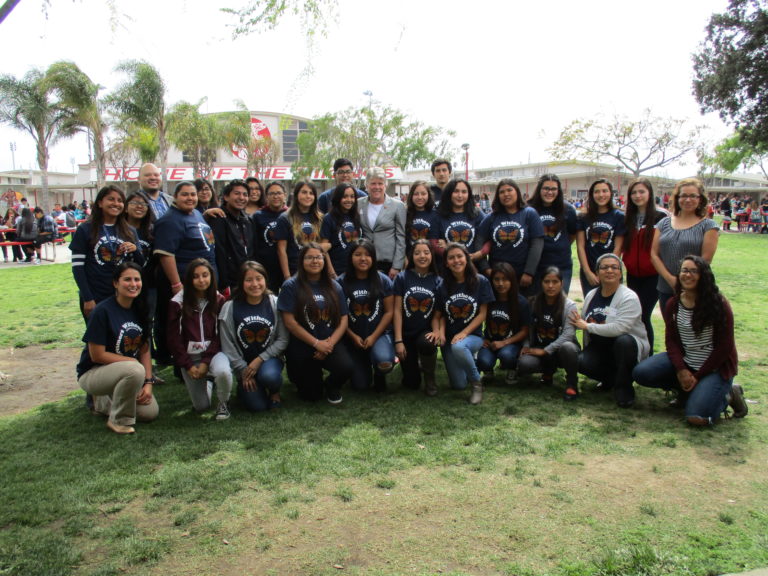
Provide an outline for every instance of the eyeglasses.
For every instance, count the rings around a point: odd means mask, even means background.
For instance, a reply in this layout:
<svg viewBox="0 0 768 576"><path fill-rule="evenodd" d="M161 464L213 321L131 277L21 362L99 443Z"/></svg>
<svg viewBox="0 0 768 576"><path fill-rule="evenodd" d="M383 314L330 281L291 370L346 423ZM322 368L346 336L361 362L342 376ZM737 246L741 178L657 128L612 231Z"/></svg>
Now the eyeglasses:
<svg viewBox="0 0 768 576"><path fill-rule="evenodd" d="M344 176L346 175L350 175L354 172L350 169L343 169L341 170L337 170L335 173L338 175Z"/></svg>
<svg viewBox="0 0 768 576"><path fill-rule="evenodd" d="M302 259L305 261L320 261L324 260L324 256L320 255L307 255Z"/></svg>
<svg viewBox="0 0 768 576"><path fill-rule="evenodd" d="M285 194L285 192L281 190L277 190L279 191L271 191L267 193L267 196L280 196Z"/></svg>
<svg viewBox="0 0 768 576"><path fill-rule="evenodd" d="M621 270L621 267L618 265L602 265L598 268L599 270L616 271Z"/></svg>
<svg viewBox="0 0 768 576"><path fill-rule="evenodd" d="M556 192L559 190L558 187L542 187L541 190L543 192Z"/></svg>
<svg viewBox="0 0 768 576"><path fill-rule="evenodd" d="M131 201L127 203L129 204L127 205L133 206L137 208L142 208L147 209L149 205L145 203L140 201Z"/></svg>
<svg viewBox="0 0 768 576"><path fill-rule="evenodd" d="M700 273L699 269L693 268L681 268L680 273L680 274L699 275Z"/></svg>

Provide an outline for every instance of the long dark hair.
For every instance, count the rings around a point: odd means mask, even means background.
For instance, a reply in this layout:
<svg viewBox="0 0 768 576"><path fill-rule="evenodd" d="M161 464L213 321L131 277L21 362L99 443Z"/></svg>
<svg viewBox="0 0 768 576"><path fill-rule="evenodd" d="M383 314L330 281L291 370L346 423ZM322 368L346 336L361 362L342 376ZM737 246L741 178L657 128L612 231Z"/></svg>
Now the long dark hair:
<svg viewBox="0 0 768 576"><path fill-rule="evenodd" d="M565 215L565 204L564 195L561 182L559 178L556 174L544 174L539 179L533 194L527 204L532 207L539 213L545 208L549 208L554 216L559 229L561 228ZM541 195L541 191L545 182L552 181L557 183L558 193L551 206L547 207L544 205L544 201Z"/></svg>
<svg viewBox="0 0 768 576"><path fill-rule="evenodd" d="M37 225L33 212L30 208L24 207L21 211L19 230L18 229L19 236L24 238L31 237Z"/></svg>
<svg viewBox="0 0 768 576"><path fill-rule="evenodd" d="M649 192L649 197L648 202L645 208L643 226L645 233L643 241L643 247L648 250L651 247L656 220L656 211L655 197L652 185L649 179L645 178L639 178L632 181L627 190L627 198L625 214L625 225L626 229L625 250L630 247L636 234L636 226L638 215L638 208L632 200L631 195L634 188L639 185L645 186Z"/></svg>
<svg viewBox="0 0 768 576"><path fill-rule="evenodd" d="M710 265L705 259L696 255L687 255L681 261L681 267L684 262L689 261L694 263L699 272L699 278L696 289L696 303L692 313L692 327L696 334L700 334L702 330L708 327L713 327L724 322L724 298L720 292ZM678 271L675 293L679 300L682 292L682 288Z"/></svg>
<svg viewBox="0 0 768 576"><path fill-rule="evenodd" d="M543 322L544 316L544 307L547 306L546 296L541 289L537 294L529 299L534 323L537 324ZM567 295L561 290L555 299L553 317L553 322L555 329L558 333L565 320L564 313ZM563 278L562 270L555 266L550 266L545 269L541 278L543 285L543 280L550 275L555 275L560 281L562 286Z"/></svg>
<svg viewBox="0 0 768 576"><path fill-rule="evenodd" d="M269 288L269 278L266 268L261 263L254 261L244 261L240 267L237 285L232 294L232 300L245 301L247 298L244 288L244 283L247 272L254 271L260 274L264 277L266 285L265 292L265 296L269 296L272 293Z"/></svg>
<svg viewBox="0 0 768 576"><path fill-rule="evenodd" d="M498 298L495 287L493 285L493 277L497 274L501 274L510 281L511 285L510 290L507 296L507 300L505 308L510 320L510 325L515 333L520 329L519 322L519 311L518 300L519 288L516 274L513 267L508 262L495 262L492 267L492 271L490 277L494 295Z"/></svg>
<svg viewBox="0 0 768 576"><path fill-rule="evenodd" d="M196 258L190 262L187 266L183 283L183 292L182 317L191 317L199 308L199 303L196 291L193 285L193 278L195 269L202 266L208 269L211 279L211 281L204 298L207 300L207 308L215 317L218 313L218 296L215 272L211 264L205 258Z"/></svg>
<svg viewBox="0 0 768 576"><path fill-rule="evenodd" d="M118 283L121 276L126 270L131 269L137 271L141 275L142 281L142 289L137 297L133 299L131 306L131 310L135 315L142 332L142 345L149 340L151 333L151 323L145 287L144 284L144 275L142 267L132 261L122 261L115 269L112 276L113 286Z"/></svg>
<svg viewBox="0 0 768 576"><path fill-rule="evenodd" d="M435 259L435 252L429 240L423 239L416 239L412 244L408 250L407 259L407 269L413 269L415 266L413 259L413 253L416 246L424 245L428 247L431 257L429 268L430 273L438 275L437 265Z"/></svg>
<svg viewBox="0 0 768 576"><path fill-rule="evenodd" d="M347 214L352 221L355 229L360 229L360 217L357 208L357 192L354 186L348 183L343 183L336 186L331 194L331 207L329 212L337 227L340 227L345 217L340 204L346 190L352 189L355 198L354 205Z"/></svg>
<svg viewBox="0 0 768 576"><path fill-rule="evenodd" d="M198 193L198 208L200 203L199 198L200 192L204 186L208 186L211 192L211 198L208 203L207 208L212 208L219 207L216 191L214 187L211 182L205 179L201 178L196 178L193 183Z"/></svg>
<svg viewBox="0 0 768 576"><path fill-rule="evenodd" d="M125 203L126 199L124 191L119 187L113 184L109 184L100 189L92 205L91 212L88 220L91 224L91 245L94 247L101 233L101 228L104 224L104 215L99 203L108 195L113 192L117 192L123 201L124 208L120 215L118 215L115 225L116 234L118 238L138 243L136 237L135 239L125 218Z"/></svg>
<svg viewBox="0 0 768 576"><path fill-rule="evenodd" d="M406 201L407 216L406 223L406 229L410 228L412 224L414 216L417 212L417 210L413 202L413 197L414 193L419 186L423 186L427 192L428 196L427 202L424 207L424 211L427 212L434 210L434 200L432 192L428 183L423 180L417 180L410 186Z"/></svg>
<svg viewBox="0 0 768 576"><path fill-rule="evenodd" d="M459 284L454 275L447 265L448 259L448 253L453 250L461 250L464 254L466 258L466 267L464 273L464 281L467 292L474 292L478 284L478 274L476 268L471 260L469 253L466 247L460 243L453 242L448 244L445 250L443 262L444 270L443 276L447 289L448 294L453 293L457 288Z"/></svg>
<svg viewBox="0 0 768 576"><path fill-rule="evenodd" d="M614 190L610 181L605 178L601 178L594 181L589 188L588 195L586 202L586 208L584 216L586 220L590 224L596 220L599 214L599 208L594 199L594 193L595 187L599 184L606 184L608 187L611 195L607 207L609 212L615 210L615 207L613 203L613 198Z"/></svg>
<svg viewBox="0 0 768 576"><path fill-rule="evenodd" d="M349 247L347 253L347 264L345 278L357 278L355 269L352 263L353 259L353 254L358 248L362 248L367 251L372 260L372 267L368 270L366 279L369 285L369 296L372 301L378 299L383 290L378 270L376 266L376 252L374 244L369 239L361 238L352 242ZM344 293L348 298L352 297L348 282L344 282Z"/></svg>
<svg viewBox="0 0 768 576"><path fill-rule="evenodd" d="M324 256L322 248L317 242L309 242L301 246L298 256L298 265L296 275L297 284L296 303L294 310L294 315L297 321L309 331L304 314L305 309L307 318L314 324L320 320L320 311L315 300L310 282L303 264L303 260L307 252L311 249L317 250ZM318 286L319 291L324 299L329 318L338 318L340 314L340 304L334 283L328 272L328 268L324 265L321 271Z"/></svg>
<svg viewBox="0 0 768 576"><path fill-rule="evenodd" d="M464 215L469 219L474 220L478 214L471 185L468 181L462 178L450 180L442 193L441 200L438 209L440 215L447 218L453 213L453 203L452 196L455 191L457 184L461 183L465 184L468 190L468 198L464 208Z"/></svg>
<svg viewBox="0 0 768 576"><path fill-rule="evenodd" d="M308 211L312 228L315 236L319 237L320 227L322 216L318 209L318 191L316 185L310 180L305 179L297 182L293 190L292 199L291 204L287 212L287 217L292 226L293 235L299 245L300 233L303 222L303 217L300 209L298 205L297 196L300 190L305 186L309 187L314 197L314 200Z"/></svg>
<svg viewBox="0 0 768 576"><path fill-rule="evenodd" d="M147 204L147 208L144 217L139 221L139 225L135 228L139 233L140 237L149 242L151 240L153 228L152 219L152 212L148 203L144 197L135 192L131 192L126 198L126 207L134 198L138 198L141 202ZM127 223L127 207L124 213L126 214L125 218Z"/></svg>
<svg viewBox="0 0 768 576"><path fill-rule="evenodd" d="M494 214L507 210L501 205L499 198L499 192L501 187L506 185L511 187L516 190L517 198L516 205L517 211L523 210L525 203L519 186L515 180L511 178L503 178L497 184L491 206L491 209Z"/></svg>

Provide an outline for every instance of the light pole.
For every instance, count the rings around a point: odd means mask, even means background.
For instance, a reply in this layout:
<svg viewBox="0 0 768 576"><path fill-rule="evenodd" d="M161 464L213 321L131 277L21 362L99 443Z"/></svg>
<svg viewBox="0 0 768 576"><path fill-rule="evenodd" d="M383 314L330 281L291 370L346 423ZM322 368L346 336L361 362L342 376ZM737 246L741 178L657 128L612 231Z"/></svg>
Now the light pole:
<svg viewBox="0 0 768 576"><path fill-rule="evenodd" d="M369 109L372 109L372 100L373 92L369 90L367 90L363 92L363 95L367 96L369 99Z"/></svg>
<svg viewBox="0 0 768 576"><path fill-rule="evenodd" d="M470 144L469 143L465 143L461 145L461 147L465 152L465 180L469 181L469 177L468 160Z"/></svg>
<svg viewBox="0 0 768 576"><path fill-rule="evenodd" d="M14 172L15 170L15 156L16 146L15 142L11 142L10 145L10 149L12 156L12 165Z"/></svg>

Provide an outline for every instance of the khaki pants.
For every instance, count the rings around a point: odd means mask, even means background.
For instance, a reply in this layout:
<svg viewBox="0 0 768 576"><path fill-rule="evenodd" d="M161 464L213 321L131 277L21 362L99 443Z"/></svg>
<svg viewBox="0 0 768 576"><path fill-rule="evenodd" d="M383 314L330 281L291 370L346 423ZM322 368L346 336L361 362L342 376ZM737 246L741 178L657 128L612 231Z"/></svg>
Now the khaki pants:
<svg viewBox="0 0 768 576"><path fill-rule="evenodd" d="M138 415L140 420L152 420L157 417L159 410L154 397L150 405L137 407L136 398L143 386L145 375L144 365L130 360L93 367L79 378L78 383L83 390L94 396L94 407L97 412L108 415L110 420L117 424L129 426L135 424Z"/></svg>

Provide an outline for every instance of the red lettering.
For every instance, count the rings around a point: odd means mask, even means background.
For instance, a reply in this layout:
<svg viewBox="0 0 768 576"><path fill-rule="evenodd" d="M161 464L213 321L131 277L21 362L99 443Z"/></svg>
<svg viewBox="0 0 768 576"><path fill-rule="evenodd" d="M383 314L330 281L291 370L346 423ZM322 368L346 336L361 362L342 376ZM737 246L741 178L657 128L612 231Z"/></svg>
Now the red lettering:
<svg viewBox="0 0 768 576"><path fill-rule="evenodd" d="M106 181L119 181L120 179L121 170L117 168L106 167L104 176Z"/></svg>
<svg viewBox="0 0 768 576"><path fill-rule="evenodd" d="M171 168L169 171L168 179L173 181L178 180L184 180L186 176L187 168Z"/></svg>
<svg viewBox="0 0 768 576"><path fill-rule="evenodd" d="M278 167L272 167L272 174L271 179L280 180L286 179L286 175L287 167L282 166Z"/></svg>
<svg viewBox="0 0 768 576"><path fill-rule="evenodd" d="M134 167L126 169L123 175L124 179L127 181L134 181L138 180L140 169L139 167Z"/></svg>
<svg viewBox="0 0 768 576"><path fill-rule="evenodd" d="M395 172L395 171L394 167L386 167L385 169L385 173L387 178L391 178L394 176Z"/></svg>
<svg viewBox="0 0 768 576"><path fill-rule="evenodd" d="M231 168L227 167L222 167L224 168L220 168L219 173L218 179L226 179L230 178Z"/></svg>

